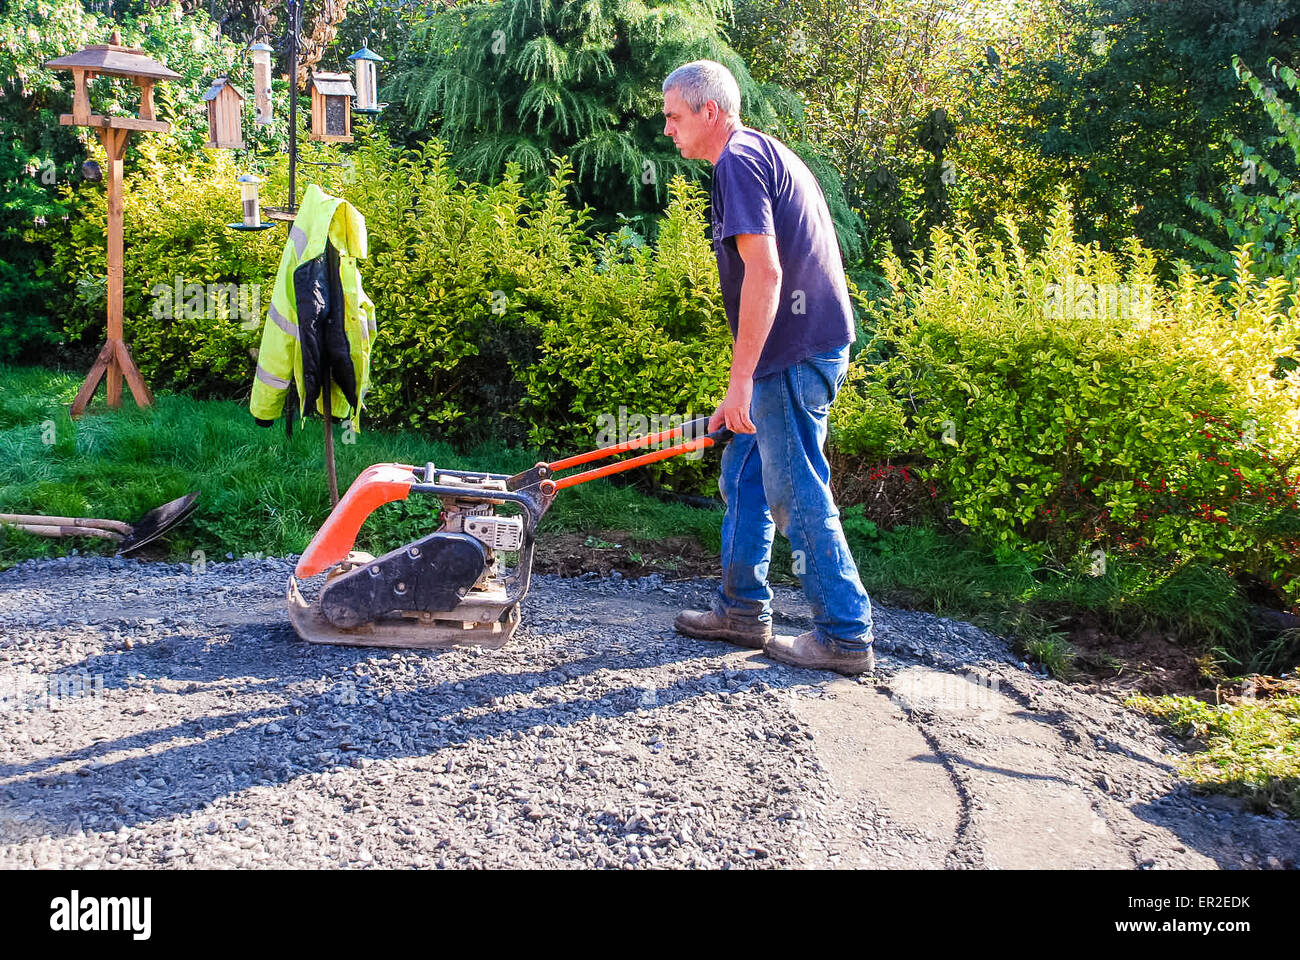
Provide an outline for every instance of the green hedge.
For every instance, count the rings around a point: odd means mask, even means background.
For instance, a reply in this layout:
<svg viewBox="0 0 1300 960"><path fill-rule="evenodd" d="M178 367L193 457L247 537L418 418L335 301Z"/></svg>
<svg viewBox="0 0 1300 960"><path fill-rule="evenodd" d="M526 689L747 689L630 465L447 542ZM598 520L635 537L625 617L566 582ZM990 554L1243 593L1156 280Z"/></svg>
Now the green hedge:
<svg viewBox="0 0 1300 960"><path fill-rule="evenodd" d="M835 415L837 441L846 452L872 458L908 457L925 463L924 473L953 504L957 520L1006 544L1047 546L1049 555L1102 572L1106 555L1123 550L1220 562L1272 578L1297 594L1295 464L1300 442L1297 376L1284 361L1300 338L1300 309L1286 280L1255 283L1244 252L1238 281L1226 302L1214 294L1213 281L1184 270L1172 286L1156 282L1152 255L1135 242L1118 258L1074 241L1069 209L1062 201L1039 256L1028 258L1011 221L1006 242L935 231L931 252L907 271L894 259L886 267L893 293L875 305L875 339L860 356Z"/></svg>

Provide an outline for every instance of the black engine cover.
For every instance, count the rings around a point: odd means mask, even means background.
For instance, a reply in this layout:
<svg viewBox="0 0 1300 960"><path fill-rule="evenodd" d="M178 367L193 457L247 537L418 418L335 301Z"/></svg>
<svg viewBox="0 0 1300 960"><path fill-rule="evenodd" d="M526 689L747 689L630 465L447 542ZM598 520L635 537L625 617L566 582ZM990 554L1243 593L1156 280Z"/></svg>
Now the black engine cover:
<svg viewBox="0 0 1300 960"><path fill-rule="evenodd" d="M479 540L461 533L437 532L391 552L330 582L323 590L320 599L320 610L328 621L338 627L349 628L373 621L394 611L417 611L444 612L454 609L482 574L488 562L486 548Z"/></svg>

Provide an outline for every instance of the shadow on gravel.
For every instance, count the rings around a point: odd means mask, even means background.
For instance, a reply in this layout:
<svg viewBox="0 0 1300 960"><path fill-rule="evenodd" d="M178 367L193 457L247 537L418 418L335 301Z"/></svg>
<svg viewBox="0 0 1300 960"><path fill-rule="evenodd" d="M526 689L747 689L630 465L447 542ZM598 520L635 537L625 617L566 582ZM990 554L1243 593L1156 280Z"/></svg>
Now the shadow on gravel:
<svg viewBox="0 0 1300 960"><path fill-rule="evenodd" d="M1010 690L1002 691L1020 701L1025 708L1012 716L1029 720L1052 728L1065 739L1077 744L1091 741L1097 749L1111 754L1120 755L1164 773L1168 773L1169 765L1131 749L1119 741L1096 731L1088 731L1081 726L1077 717L1060 710L1043 710L1024 704L1023 697Z"/></svg>
<svg viewBox="0 0 1300 960"><path fill-rule="evenodd" d="M509 673L497 670L451 679L432 677L444 652L310 646L299 641L288 626L265 624L232 629L228 641L177 633L117 654L95 655L67 669L105 676L105 689L134 690L155 702L167 697L168 726L92 742L35 762L0 766L2 808L30 813L23 836L58 836L79 828L102 831L190 814L217 800L256 786L274 786L366 759L415 758L540 726L557 730L590 717L613 718L646 709L663 710L692 699L759 680L769 689L811 685L828 678L808 671L775 671L762 659L694 674L655 691L653 708L643 700L647 689L631 683L596 695L549 694L547 688L568 684L601 670L630 671L718 656L717 646L700 640L698 656L668 646L653 632L636 651L615 646L606 654L574 650L581 655L557 667ZM422 675L411 678L412 687L377 701L369 695L369 678L353 671L374 658L395 659ZM231 706L247 696L282 698L279 706L214 713L213 695L230 697ZM501 699L516 694L557 696L552 702L511 709L493 708ZM96 711L121 711L121 702L105 701L85 713L84 739L89 742L97 732ZM60 765L82 762L80 770L51 772ZM170 688L140 687L141 672L145 683L167 683ZM136 751L136 756L105 760L122 751ZM0 815L0 841L10 831ZM204 704L187 706L187 699L204 696ZM562 652L563 636L547 652ZM177 722L174 712L195 714Z"/></svg>
<svg viewBox="0 0 1300 960"><path fill-rule="evenodd" d="M158 745L182 738L187 739L226 728L232 728L240 723L256 718L265 718L269 721L281 715L281 711L266 710L257 712L219 716L203 721L187 721L167 728L153 729L114 740L99 740L83 748L44 758L34 763L0 765L0 779L27 774L39 774L68 762L93 761L96 755L127 750L147 750ZM55 775L53 779L59 779L61 775ZM103 770L112 769L106 765Z"/></svg>
<svg viewBox="0 0 1300 960"><path fill-rule="evenodd" d="M1239 799L1203 793L1186 784L1180 784L1156 801L1131 805L1130 809L1139 819L1170 832L1189 848L1203 854L1224 869L1256 869L1263 868L1295 870L1300 867L1300 821L1266 814L1252 814ZM1274 857L1277 863L1268 863L1268 856ZM1261 855L1248 854L1247 851L1259 851Z"/></svg>
<svg viewBox="0 0 1300 960"><path fill-rule="evenodd" d="M953 751L945 751L943 756L934 755L913 757L916 761L958 766L966 769L995 774L1015 781L1046 781L1058 783L1069 786L1072 782L1069 778L1050 774L1042 774L987 764L971 759Z"/></svg>

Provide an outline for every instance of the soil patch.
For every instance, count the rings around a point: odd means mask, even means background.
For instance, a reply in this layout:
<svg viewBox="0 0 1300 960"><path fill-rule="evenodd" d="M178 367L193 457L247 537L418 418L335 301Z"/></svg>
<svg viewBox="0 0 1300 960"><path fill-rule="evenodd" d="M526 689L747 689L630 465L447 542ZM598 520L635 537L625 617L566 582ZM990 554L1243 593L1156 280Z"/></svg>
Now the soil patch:
<svg viewBox="0 0 1300 960"><path fill-rule="evenodd" d="M689 536L650 540L638 538L625 531L613 530L593 533L547 533L538 538L534 558L534 571L568 577L593 574L605 577L616 571L623 577L636 578L658 573L669 579L687 579L719 575L719 560L717 555Z"/></svg>
<svg viewBox="0 0 1300 960"><path fill-rule="evenodd" d="M1123 695L1139 693L1154 696L1173 694L1191 695L1214 700L1214 687L1201 671L1197 655L1157 629L1149 629L1135 635L1123 635L1106 626L1095 612L1075 609L1067 613L1061 626L1077 654L1074 664L1077 682Z"/></svg>

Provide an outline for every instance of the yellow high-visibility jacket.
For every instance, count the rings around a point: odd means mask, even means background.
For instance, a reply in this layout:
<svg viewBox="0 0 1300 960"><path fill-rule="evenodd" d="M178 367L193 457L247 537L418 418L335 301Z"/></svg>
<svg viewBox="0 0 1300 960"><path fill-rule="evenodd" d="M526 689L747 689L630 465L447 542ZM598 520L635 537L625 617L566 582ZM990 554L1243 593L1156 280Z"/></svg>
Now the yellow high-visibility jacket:
<svg viewBox="0 0 1300 960"><path fill-rule="evenodd" d="M314 338L307 352L326 349L324 308L335 285L326 281L327 240L338 253L338 275L344 302L343 317L347 343L356 403L350 403L339 377L332 377L331 414L339 420L352 419L354 429L360 431L359 414L368 385L371 344L377 329L373 304L363 291L356 260L367 256L367 234L364 218L348 201L327 195L314 184L307 189L282 254L258 354L249 412L261 422L278 419L283 409L291 376L301 399L301 416L305 416L310 393L321 393L318 371L303 371L303 336ZM324 395L316 398L316 409L324 414ZM300 317L299 294L307 296Z"/></svg>

